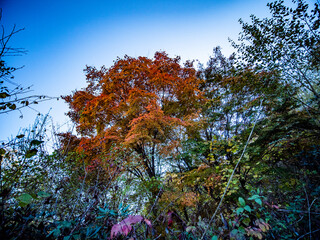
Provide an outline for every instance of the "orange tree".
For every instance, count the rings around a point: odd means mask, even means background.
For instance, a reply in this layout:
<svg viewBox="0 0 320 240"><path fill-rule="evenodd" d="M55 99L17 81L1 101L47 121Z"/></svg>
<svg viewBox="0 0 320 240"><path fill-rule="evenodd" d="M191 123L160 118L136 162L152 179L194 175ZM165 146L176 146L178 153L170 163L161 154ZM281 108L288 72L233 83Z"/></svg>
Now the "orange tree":
<svg viewBox="0 0 320 240"><path fill-rule="evenodd" d="M135 58L126 56L122 59L118 58L109 69L103 67L99 70L92 67L87 67L86 72L88 86L82 90L76 91L64 98L70 107L69 116L76 125L79 136L73 149L84 154L85 161L90 165L101 164L112 172L116 170L128 171L142 180L155 178L161 174L164 161L178 150L180 141L185 137L192 125L197 119L197 113L204 99L198 88L200 81L196 76L196 72L191 62L186 62L184 66L180 66L180 57L171 58L164 52L156 52L153 59L142 57Z"/></svg>

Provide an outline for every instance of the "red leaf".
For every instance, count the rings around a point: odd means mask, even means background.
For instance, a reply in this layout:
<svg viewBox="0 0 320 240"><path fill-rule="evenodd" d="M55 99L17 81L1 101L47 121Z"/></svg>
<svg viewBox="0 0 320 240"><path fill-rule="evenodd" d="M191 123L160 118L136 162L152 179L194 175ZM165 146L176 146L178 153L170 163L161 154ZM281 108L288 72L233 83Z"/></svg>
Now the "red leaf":
<svg viewBox="0 0 320 240"><path fill-rule="evenodd" d="M167 214L168 220L168 227L171 228L173 224L173 218L172 214L173 216L173 211L169 211Z"/></svg>

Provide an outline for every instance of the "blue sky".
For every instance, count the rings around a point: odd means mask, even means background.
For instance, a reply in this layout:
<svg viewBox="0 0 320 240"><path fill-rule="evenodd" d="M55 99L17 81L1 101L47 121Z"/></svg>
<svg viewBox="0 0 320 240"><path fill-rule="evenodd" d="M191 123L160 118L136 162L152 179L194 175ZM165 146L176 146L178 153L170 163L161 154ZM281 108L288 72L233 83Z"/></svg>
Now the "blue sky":
<svg viewBox="0 0 320 240"><path fill-rule="evenodd" d="M235 39L241 29L237 19L241 18L248 20L251 13L263 17L269 15L265 0L230 0L226 1L214 0L170 0L134 1L124 0L120 1L102 0L81 1L69 0L0 0L0 6L3 10L2 23L8 32L14 24L26 30L16 35L9 46L22 47L28 50L28 54L20 57L9 57L5 59L8 64L16 67L25 66L15 73L15 81L23 86L32 86L33 94L43 94L51 96L69 95L73 90L85 87L85 78L83 71L86 65L99 67L103 65L110 67L117 56L122 57L126 54L133 57L144 56L153 57L155 51L164 50L172 57L179 55L183 60L192 59L197 59L202 63L206 63L214 47L220 45L225 54L230 54L232 50L228 41L228 37ZM28 126L33 123L37 113L29 108L23 111L23 119L19 119L20 113L0 114L0 141L16 135L20 129ZM68 106L61 101L52 100L35 106L36 110L46 115L50 108L54 123L61 125L67 121L65 114L68 110Z"/></svg>

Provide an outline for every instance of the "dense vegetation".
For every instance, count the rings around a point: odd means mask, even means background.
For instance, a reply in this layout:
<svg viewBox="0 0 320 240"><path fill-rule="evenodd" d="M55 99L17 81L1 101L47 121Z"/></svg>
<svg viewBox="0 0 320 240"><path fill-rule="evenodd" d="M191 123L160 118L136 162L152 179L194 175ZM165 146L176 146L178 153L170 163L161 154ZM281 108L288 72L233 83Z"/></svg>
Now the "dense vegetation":
<svg viewBox="0 0 320 240"><path fill-rule="evenodd" d="M134 58L127 56L117 59L110 68L87 67L86 72L88 87L63 97L70 107L69 115L76 128L76 132L57 133L57 141L53 151L47 151L46 124L48 116L39 117L33 128L26 130L10 141L3 143L0 150L1 166L0 206L1 239L228 239L317 239L320 235L320 138L320 97L319 92L320 74L320 11L318 3L310 8L303 0L296 0L293 8L286 7L283 1L276 1L268 4L272 17L263 19L252 16L250 24L241 21L242 31L237 42L231 42L237 52L229 57L223 56L219 47L215 48L207 66L200 66L196 69L190 60L181 66L179 57L171 58L164 52L156 52L153 59L144 57ZM16 92L10 92L5 84L14 69L6 66L2 50L0 65L1 74L0 111L16 110L17 106L25 106L29 103L27 99L9 100Z"/></svg>

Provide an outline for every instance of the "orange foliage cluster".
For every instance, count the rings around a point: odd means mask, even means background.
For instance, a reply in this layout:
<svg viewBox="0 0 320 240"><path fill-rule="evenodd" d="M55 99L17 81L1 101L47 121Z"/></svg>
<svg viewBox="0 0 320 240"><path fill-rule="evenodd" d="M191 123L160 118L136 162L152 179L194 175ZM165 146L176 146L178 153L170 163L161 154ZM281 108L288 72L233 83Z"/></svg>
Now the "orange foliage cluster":
<svg viewBox="0 0 320 240"><path fill-rule="evenodd" d="M187 62L183 67L179 64L180 58L169 58L165 52L156 52L153 59L142 57L134 58L127 56L122 59L117 59L112 67L108 69L103 67L99 70L90 67L86 68L88 87L63 98L71 106L68 114L77 126L77 131L81 136L80 143L75 149L85 154L89 161L100 158L102 154L109 152L112 146L121 146L127 151L133 152L140 157L142 164L147 171L149 177L155 176L155 165L154 160L156 152L160 155L165 155L178 145L183 129L192 124L192 120L196 117L195 113L204 101L203 95L199 88L200 80L196 76L196 72L191 62Z"/></svg>
<svg viewBox="0 0 320 240"><path fill-rule="evenodd" d="M170 204L174 204L174 207L176 207L181 210L184 208L182 207L195 207L197 204L199 200L199 194L197 194L193 192L182 192L178 191L170 192L172 191L164 192L161 197L160 203L162 203L166 205L172 203Z"/></svg>

